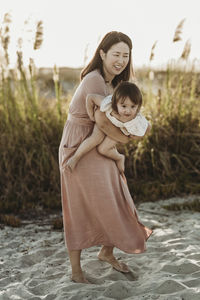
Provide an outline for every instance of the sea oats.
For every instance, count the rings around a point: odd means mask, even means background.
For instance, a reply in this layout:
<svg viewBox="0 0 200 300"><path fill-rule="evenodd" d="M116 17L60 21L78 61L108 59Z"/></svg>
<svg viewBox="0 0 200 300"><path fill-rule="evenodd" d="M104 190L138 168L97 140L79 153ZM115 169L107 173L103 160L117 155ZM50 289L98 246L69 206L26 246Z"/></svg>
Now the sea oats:
<svg viewBox="0 0 200 300"><path fill-rule="evenodd" d="M12 22L11 15L10 13L5 13L3 23L4 23L8 24Z"/></svg>
<svg viewBox="0 0 200 300"><path fill-rule="evenodd" d="M34 63L34 60L31 58L29 58L29 65L28 66L30 74L32 78L36 75L36 67Z"/></svg>
<svg viewBox="0 0 200 300"><path fill-rule="evenodd" d="M8 67L9 63L8 47L10 40L10 34L9 36L10 31L11 15L8 13L7 12L4 16L3 24L3 28L0 29L0 37L1 43L5 53L6 64Z"/></svg>
<svg viewBox="0 0 200 300"><path fill-rule="evenodd" d="M59 80L59 70L56 65L54 65L53 72L53 78L54 82L58 82Z"/></svg>
<svg viewBox="0 0 200 300"><path fill-rule="evenodd" d="M43 40L43 22L41 21L40 20L37 24L36 34L35 35L34 50L36 50L40 48L42 44Z"/></svg>
<svg viewBox="0 0 200 300"><path fill-rule="evenodd" d="M157 42L158 41L155 41L151 49L151 52L149 60L152 61L154 57L154 52Z"/></svg>
<svg viewBox="0 0 200 300"><path fill-rule="evenodd" d="M20 70L22 70L23 64L23 55L22 51L18 51L16 52L17 54L17 68Z"/></svg>
<svg viewBox="0 0 200 300"><path fill-rule="evenodd" d="M191 44L190 40L187 40L184 47L183 51L180 58L184 60L187 60L191 51Z"/></svg>
<svg viewBox="0 0 200 300"><path fill-rule="evenodd" d="M176 28L175 33L173 38L173 42L176 42L181 40L181 35L183 27L183 25L186 19L185 18L181 20L181 21Z"/></svg>
<svg viewBox="0 0 200 300"><path fill-rule="evenodd" d="M23 41L24 40L20 37L19 39L18 37L17 44L18 48L21 49L22 49Z"/></svg>

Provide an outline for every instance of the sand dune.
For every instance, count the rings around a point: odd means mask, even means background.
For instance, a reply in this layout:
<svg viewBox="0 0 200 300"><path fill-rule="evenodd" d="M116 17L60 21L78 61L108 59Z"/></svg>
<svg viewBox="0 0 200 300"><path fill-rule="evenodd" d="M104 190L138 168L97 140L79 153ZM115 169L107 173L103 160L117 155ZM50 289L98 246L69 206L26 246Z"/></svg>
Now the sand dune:
<svg viewBox="0 0 200 300"><path fill-rule="evenodd" d="M69 261L65 247L62 232L52 230L50 225L34 224L30 223L19 228L4 227L0 232L0 300L14 299L37 300L41 299L48 300L58 299L89 300L99 299L106 300L110 299L143 300L157 299L166 300L200 300L200 214L191 212L170 212L162 208L163 203L178 202L187 200L175 198L168 200L142 204L137 208L142 222L155 230L147 244L147 251L142 254L132 255L124 253L116 249L115 253L118 258L128 264L132 272L125 275L114 270L106 263L99 261L96 257L99 247L93 247L82 252L82 265L87 278L92 284L76 284L71 282Z"/></svg>

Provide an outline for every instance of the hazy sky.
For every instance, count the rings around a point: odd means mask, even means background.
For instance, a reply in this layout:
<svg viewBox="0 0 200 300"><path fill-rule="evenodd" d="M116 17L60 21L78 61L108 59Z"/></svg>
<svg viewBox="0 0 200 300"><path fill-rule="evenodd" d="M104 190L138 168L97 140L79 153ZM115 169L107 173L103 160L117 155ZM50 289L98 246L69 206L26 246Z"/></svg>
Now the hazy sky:
<svg viewBox="0 0 200 300"><path fill-rule="evenodd" d="M151 48L154 42L158 40L155 50L155 56L151 64L156 65L161 65L173 58L178 59L181 55L186 41L190 39L192 45L191 50L190 58L200 58L200 16L199 12L200 0L87 0L1 0L0 9L0 20L2 25L3 16L5 12L10 12L12 16L11 34L10 57L12 64L16 61L17 38L22 37L24 41L24 49L25 61L28 61L28 57L33 57L37 66L64 66L79 67L83 65L84 59L84 54L87 46L87 52L89 59L93 55L99 40L109 31L114 30L121 31L129 35L133 42L133 53L134 65L139 66L148 65ZM33 32L35 27L35 23L41 19L44 24L44 41L41 49L36 51L32 51L33 39ZM184 18L186 19L183 27L182 40L176 43L172 43L173 36L177 25ZM25 20L28 20L28 24L24 25Z"/></svg>

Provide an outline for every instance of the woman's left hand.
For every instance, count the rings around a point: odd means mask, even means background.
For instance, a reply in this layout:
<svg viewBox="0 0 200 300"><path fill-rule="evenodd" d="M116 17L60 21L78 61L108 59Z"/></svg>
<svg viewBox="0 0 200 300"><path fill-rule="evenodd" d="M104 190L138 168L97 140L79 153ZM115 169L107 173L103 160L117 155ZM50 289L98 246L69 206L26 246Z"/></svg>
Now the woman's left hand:
<svg viewBox="0 0 200 300"><path fill-rule="evenodd" d="M143 136L129 135L129 138L135 140L140 140L145 136Z"/></svg>

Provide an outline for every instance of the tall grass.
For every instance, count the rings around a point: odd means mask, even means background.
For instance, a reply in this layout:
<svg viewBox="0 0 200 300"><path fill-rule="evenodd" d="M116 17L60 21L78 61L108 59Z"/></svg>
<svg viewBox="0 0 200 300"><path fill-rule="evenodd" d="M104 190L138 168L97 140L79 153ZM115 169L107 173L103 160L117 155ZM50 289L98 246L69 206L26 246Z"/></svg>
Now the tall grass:
<svg viewBox="0 0 200 300"><path fill-rule="evenodd" d="M49 208L60 207L60 189L58 163L58 145L61 137L64 120L66 116L62 118L61 110L63 110L58 81L58 74L56 74L55 82L57 99L49 104L47 100L43 99L38 99L38 91L35 68L33 60L31 60L27 69L23 64L23 54L21 50L17 52L17 68L10 70L8 57L7 48L3 47L6 60L0 67L0 123L0 154L1 158L0 163L0 212L15 212L44 207ZM36 39L34 45L35 50L41 43L41 21L38 26L40 34L36 31ZM6 33L9 33L9 23L6 23L7 28ZM2 44L5 39L2 35ZM39 36L39 41L36 40Z"/></svg>
<svg viewBox="0 0 200 300"><path fill-rule="evenodd" d="M18 80L13 75L9 73L7 77L2 79L0 86L0 117L1 121L0 132L1 155L0 170L1 185L0 190L0 209L7 212L27 208L31 208L40 205L48 207L55 207L55 202L60 203L59 195L56 197L55 191L59 191L59 177L57 159L58 144L61 136L63 126L62 117L57 103L49 105L44 99L37 100L34 88L31 83L33 78L28 79L23 72Z"/></svg>
<svg viewBox="0 0 200 300"><path fill-rule="evenodd" d="M0 211L5 213L47 209L60 209L60 180L58 164L58 149L64 124L67 117L67 112L70 98L63 98L61 83L59 79L59 71L55 66L53 77L56 99L50 101L40 96L37 80L37 71L31 59L28 67L23 66L23 54L20 48L17 54L18 59L16 68L11 70L9 66L8 46L9 38L9 17L4 23L5 29L1 29L1 40L4 57L0 66L0 198ZM153 200L179 194L200 193L200 132L199 127L200 95L199 86L200 76L192 69L188 72L176 68L169 64L166 71L156 72L150 68L136 72L140 86L143 90L145 114L152 124L152 130L149 136L139 142L131 142L126 145L120 145L118 149L126 154L126 173L130 190L138 201ZM36 28L40 31L36 36L39 40L34 42L34 47L40 47L42 38L42 26L41 21ZM154 84L157 78L161 78L157 83L156 91ZM149 77L150 72L155 75Z"/></svg>
<svg viewBox="0 0 200 300"><path fill-rule="evenodd" d="M155 200L161 197L164 198L176 195L193 194L200 194L200 119L199 115L200 109L200 92L199 87L200 79L200 75L195 69L195 63L189 67L188 60L191 48L191 42L187 40L179 60L172 63L169 62L165 72L156 72L156 76L151 76L155 73L150 67L140 73L140 78L146 78L145 84L146 88L143 92L146 113L151 121L152 125L152 130L151 134L137 145L131 142L122 149L127 155L126 166L129 186L132 194L135 194L137 199L142 201L147 200ZM180 41L185 18L176 27L173 39L174 43ZM154 52L157 41L152 46L150 57L150 63L154 56ZM153 77L160 77L163 79L155 81ZM152 84L156 81L156 87ZM145 85L141 85L142 90Z"/></svg>
<svg viewBox="0 0 200 300"><path fill-rule="evenodd" d="M200 193L200 119L199 115L200 109L200 95L198 89L198 85L200 80L200 76L193 70L186 72L182 70L174 69L169 65L166 71L163 75L163 80L157 88L157 92L153 91L152 85L148 84L149 89L143 91L144 99L145 112L152 125L152 131L148 137L136 144L131 142L120 149L126 153L126 172L130 189L133 195L135 193L137 200L155 200L161 197L170 197L175 195L194 194Z"/></svg>

